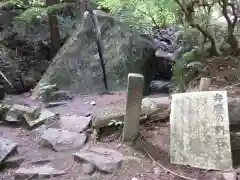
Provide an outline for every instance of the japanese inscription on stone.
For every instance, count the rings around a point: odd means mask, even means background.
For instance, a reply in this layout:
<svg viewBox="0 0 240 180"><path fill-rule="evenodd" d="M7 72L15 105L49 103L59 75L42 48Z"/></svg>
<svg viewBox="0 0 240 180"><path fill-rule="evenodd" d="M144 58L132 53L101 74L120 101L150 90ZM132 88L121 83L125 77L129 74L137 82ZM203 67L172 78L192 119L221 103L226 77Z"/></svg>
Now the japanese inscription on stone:
<svg viewBox="0 0 240 180"><path fill-rule="evenodd" d="M195 92L176 94L172 95L172 99L170 121L170 156L171 162L177 164L190 165L196 167L208 169L228 170L232 168L232 158L231 151L229 127L227 95L227 91L208 91L206 92Z"/></svg>

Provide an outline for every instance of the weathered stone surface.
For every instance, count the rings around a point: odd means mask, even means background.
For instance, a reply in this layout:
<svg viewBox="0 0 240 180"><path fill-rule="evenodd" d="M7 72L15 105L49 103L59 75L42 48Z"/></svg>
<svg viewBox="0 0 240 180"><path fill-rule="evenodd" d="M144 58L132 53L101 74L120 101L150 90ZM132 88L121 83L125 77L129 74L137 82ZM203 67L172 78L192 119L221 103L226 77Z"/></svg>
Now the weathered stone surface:
<svg viewBox="0 0 240 180"><path fill-rule="evenodd" d="M156 178L160 178L161 177L162 169L161 171L160 167L156 167L153 169L153 173Z"/></svg>
<svg viewBox="0 0 240 180"><path fill-rule="evenodd" d="M8 122L18 122L25 118L23 117L26 116L31 117L33 119L37 119L39 117L41 109L41 106L30 107L19 104L14 104L14 106L13 104L8 112L7 111L6 120Z"/></svg>
<svg viewBox="0 0 240 180"><path fill-rule="evenodd" d="M0 68L13 85L13 89L1 78L1 83L6 91L9 92L22 93L27 91L34 87L48 67L51 58L48 51L50 43L49 29L49 25L46 16L43 21L44 22L38 24L34 24L31 29L23 30L19 24L15 23L15 17L24 11L21 10L17 7L10 5L6 3L8 7L3 9L1 3L1 17L0 24L5 27L0 29L0 38L1 42L0 53ZM60 13L61 18L65 19L64 22L59 24L61 39L62 44L66 38L67 39L73 28L73 24L75 24L76 17L65 23L70 18L64 13ZM10 49L3 48L4 45Z"/></svg>
<svg viewBox="0 0 240 180"><path fill-rule="evenodd" d="M80 175L77 180L93 180L92 176L88 175Z"/></svg>
<svg viewBox="0 0 240 180"><path fill-rule="evenodd" d="M70 92L66 91L54 91L56 92L52 92L50 96L48 96L48 98L43 101L59 101L68 100L72 100L74 96Z"/></svg>
<svg viewBox="0 0 240 180"><path fill-rule="evenodd" d="M5 158L17 148L17 143L14 142L8 139L6 139L2 137L0 137L0 165L5 159Z"/></svg>
<svg viewBox="0 0 240 180"><path fill-rule="evenodd" d="M168 108L169 108L171 104L171 100L170 97L147 97L142 100L142 104L141 108L142 110L142 114L148 115L153 114L157 112L162 112Z"/></svg>
<svg viewBox="0 0 240 180"><path fill-rule="evenodd" d="M230 125L235 125L240 126L240 98L229 98L228 102L229 116Z"/></svg>
<svg viewBox="0 0 240 180"><path fill-rule="evenodd" d="M106 172L114 172L121 164L121 163L123 156L120 152L110 149L98 147L99 148L94 148L82 150L78 151L80 152L74 153L75 160L76 159L82 161L83 161L94 164L99 170Z"/></svg>
<svg viewBox="0 0 240 180"><path fill-rule="evenodd" d="M59 151L67 151L81 148L84 144L86 140L86 135L81 133L71 132L67 130L64 130L52 128L48 128L41 137L41 141L40 143L44 146L52 147L54 150Z"/></svg>
<svg viewBox="0 0 240 180"><path fill-rule="evenodd" d="M24 161L25 157L18 154L15 154L7 158L4 162L5 167L10 168L15 168L19 166L20 166L20 164Z"/></svg>
<svg viewBox="0 0 240 180"><path fill-rule="evenodd" d="M237 180L237 173L235 172L223 172L223 176L225 180Z"/></svg>
<svg viewBox="0 0 240 180"><path fill-rule="evenodd" d="M0 121L5 121L6 119L7 114L9 110L11 107L9 106L10 105L0 104Z"/></svg>
<svg viewBox="0 0 240 180"><path fill-rule="evenodd" d="M94 110L91 116L92 123L93 127L98 128L103 127L108 125L110 121L114 119L115 120L119 120L123 121L124 119L126 109L126 105L124 103L120 103L118 104L110 105L106 107L100 109Z"/></svg>
<svg viewBox="0 0 240 180"><path fill-rule="evenodd" d="M59 121L57 121L50 126L50 127L55 128L59 128L64 130L68 130L74 132L82 132L87 129L91 121L91 117L86 117L80 116L73 115L69 116L65 116L61 117Z"/></svg>
<svg viewBox="0 0 240 180"><path fill-rule="evenodd" d="M72 92L77 92L81 94L101 93L105 91L104 82L103 84L101 67L99 63L99 57L96 44L94 29L91 18L87 15L83 21L77 26L76 30L69 39L68 41L54 58L53 63L46 72L39 84L43 82L47 82L51 84L57 84L58 89L68 89ZM101 32L101 36L104 46L104 57L108 79L109 91L115 91L125 89L127 85L127 77L128 73L140 73L150 76L155 73L154 70L150 71L145 70L145 65L150 58L154 56L155 45L153 41L143 36L139 32L134 31L125 24L118 21L108 15L97 15L99 21ZM34 89L34 94L38 94L38 86Z"/></svg>
<svg viewBox="0 0 240 180"><path fill-rule="evenodd" d="M128 87L126 109L126 114L124 118L123 136L123 140L126 141L130 141L134 140L137 136L139 132L139 126L141 111L141 105L143 94L144 77L140 74L136 74L130 73L128 76Z"/></svg>
<svg viewBox="0 0 240 180"><path fill-rule="evenodd" d="M158 57L169 59L170 61L174 61L173 60L174 56L173 58L174 54L172 53L171 53L161 50L163 49L159 49L155 52L155 56Z"/></svg>
<svg viewBox="0 0 240 180"><path fill-rule="evenodd" d="M52 157L45 157L41 158L33 159L31 162L31 164L37 165L41 164L45 164L49 163L55 159Z"/></svg>
<svg viewBox="0 0 240 180"><path fill-rule="evenodd" d="M44 125L41 126L35 129L34 128L35 135L40 137L41 136L44 134L48 127L48 126L44 124Z"/></svg>
<svg viewBox="0 0 240 180"><path fill-rule="evenodd" d="M46 122L44 121L49 121L56 118L56 114L46 109L42 109L38 118L37 119L33 119L35 118L30 114L25 114L23 115L27 123L30 127L32 127L39 124Z"/></svg>
<svg viewBox="0 0 240 180"><path fill-rule="evenodd" d="M92 174L95 170L96 167L94 167L96 166L91 163L83 163L82 166L82 170L84 174Z"/></svg>
<svg viewBox="0 0 240 180"><path fill-rule="evenodd" d="M109 105L106 107L99 109L99 108L93 111L91 117L93 127L98 128L108 126L109 122L112 120L124 121L124 117L126 113L126 105L123 103L119 103L117 104ZM144 115L149 115L157 113L161 113L165 111L166 109L170 107L171 101L172 100L168 97L163 97L151 96L142 99L141 114L141 115L146 116ZM165 118L169 117L170 113L167 114L163 116L160 116Z"/></svg>
<svg viewBox="0 0 240 180"><path fill-rule="evenodd" d="M30 107L18 104L13 104L15 105L12 105L10 110L14 112L18 115L29 114L32 112L32 108Z"/></svg>
<svg viewBox="0 0 240 180"><path fill-rule="evenodd" d="M58 101L56 102L50 102L45 105L46 108L51 108L55 107L62 106L66 105L66 102Z"/></svg>
<svg viewBox="0 0 240 180"><path fill-rule="evenodd" d="M65 174L65 172L61 170L58 170L48 165L44 165L44 166L33 167L27 168L19 168L15 173L15 177L20 179L36 175L37 176L43 177L56 176Z"/></svg>
<svg viewBox="0 0 240 180"><path fill-rule="evenodd" d="M19 116L14 112L10 110L7 114L6 117L5 121L12 123L15 123L20 122Z"/></svg>
<svg viewBox="0 0 240 180"><path fill-rule="evenodd" d="M170 81L156 80L154 80L150 82L150 92L153 93L169 93L170 89L173 85Z"/></svg>
<svg viewBox="0 0 240 180"><path fill-rule="evenodd" d="M227 170L232 169L232 158L229 128L227 91L207 91L205 92L196 92L177 94L172 95L170 122L170 158L172 163L187 165L208 169L212 169Z"/></svg>

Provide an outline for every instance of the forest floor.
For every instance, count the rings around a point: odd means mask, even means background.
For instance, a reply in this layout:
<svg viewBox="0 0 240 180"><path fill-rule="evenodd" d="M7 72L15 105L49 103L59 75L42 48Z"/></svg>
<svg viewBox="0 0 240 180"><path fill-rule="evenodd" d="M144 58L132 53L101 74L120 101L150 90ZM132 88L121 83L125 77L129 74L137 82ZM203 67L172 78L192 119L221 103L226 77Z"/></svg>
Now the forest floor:
<svg viewBox="0 0 240 180"><path fill-rule="evenodd" d="M84 175L81 164L74 161L73 152L57 152L47 148L40 148L34 131L28 130L21 126L0 126L0 132L1 136L8 138L18 143L18 154L24 157L24 160L19 167L27 167L31 162L39 160L50 159L48 163L58 169L65 171L65 174L57 177L50 177L51 180L66 180L83 180L87 178L95 180L160 180L171 180L186 179L190 178L198 180L224 180L222 171L208 171L186 166L176 165L169 163L169 130L168 122L163 123L153 123L141 125L141 137L132 146L121 144L121 131L112 131L111 127L104 131L106 135L101 136L100 141L96 143L90 141L84 146L93 147L104 147L116 150L127 156L133 156L139 158L140 162L129 161L123 164L119 170L111 174L96 172L88 176ZM76 97L65 106L51 108L51 111L58 112L62 115L77 114L75 115L85 116L86 112L91 111L95 108L99 108L111 105L125 102L126 93L121 92L111 95L107 95ZM0 172L0 180L19 180L15 177L16 167L10 167L12 168L7 168ZM37 103L24 95L19 96L9 96L7 100L19 104L23 103L30 105ZM93 106L85 102L95 101L97 105ZM36 177L32 177L24 179L40 179ZM178 178L179 175L185 178Z"/></svg>
<svg viewBox="0 0 240 180"><path fill-rule="evenodd" d="M169 125L167 120L166 122L146 123L141 125L140 132L140 136L136 142L131 145L121 144L121 130L117 130L109 127L105 129L98 142L96 142L90 139L85 145L89 148L96 147L104 147L116 150L126 156L132 156L137 158L141 161L128 161L122 164L121 168L114 172L109 174L98 171L92 174L85 175L83 167L80 163L76 162L73 156L74 151L62 152L56 152L49 148L44 148L40 147L39 142L34 131L28 129L23 126L3 125L0 126L0 136L6 138L10 139L18 144L18 154L23 157L23 162L18 166L23 167L28 167L33 161L45 161L47 158L46 164L61 170L65 171L65 174L55 177L47 178L53 180L130 180L178 180L183 179L194 180L232 180L234 179L224 177L224 172L220 171L204 170L187 166L171 164L169 158ZM62 116L71 115L85 116L90 112L108 106L118 105L126 102L126 92L119 92L110 95L76 96L70 101L66 102L66 105L50 108L51 112L58 113ZM233 97L240 97L240 86L238 83L240 79L239 72L239 67L233 60L231 65L229 60L224 59L221 63L213 64L210 62L208 66L212 80L211 90L219 89L228 91L228 96ZM5 99L14 104L26 104L32 106L38 103L30 98L27 94L13 96L9 96ZM4 168L0 172L0 180L20 180L14 176L19 167ZM39 177L28 177L23 180L38 179L43 179ZM236 168L235 171L238 177L238 171L240 174L240 169ZM93 100L97 105L90 105ZM236 86L230 86L235 82ZM198 82L194 82L195 86ZM223 64L228 60L228 63Z"/></svg>

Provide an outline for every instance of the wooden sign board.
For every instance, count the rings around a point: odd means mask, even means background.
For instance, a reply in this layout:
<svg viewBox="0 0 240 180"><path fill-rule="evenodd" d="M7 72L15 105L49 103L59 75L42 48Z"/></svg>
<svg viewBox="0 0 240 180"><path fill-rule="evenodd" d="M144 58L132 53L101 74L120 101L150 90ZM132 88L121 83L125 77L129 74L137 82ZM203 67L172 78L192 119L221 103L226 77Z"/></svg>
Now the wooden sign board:
<svg viewBox="0 0 240 180"><path fill-rule="evenodd" d="M206 91L204 92L195 92L176 94L172 95L172 99L170 119L170 157L171 163L177 164L188 165L195 167L206 169L227 170L232 169L232 160L229 127L228 108L227 91Z"/></svg>

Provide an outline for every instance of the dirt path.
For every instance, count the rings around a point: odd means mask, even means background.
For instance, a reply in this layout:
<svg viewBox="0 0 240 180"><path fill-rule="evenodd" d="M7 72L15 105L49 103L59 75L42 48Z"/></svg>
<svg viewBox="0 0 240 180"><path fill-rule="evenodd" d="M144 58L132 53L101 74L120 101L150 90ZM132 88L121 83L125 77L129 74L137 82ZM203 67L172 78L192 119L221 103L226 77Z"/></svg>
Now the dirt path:
<svg viewBox="0 0 240 180"><path fill-rule="evenodd" d="M40 159L51 159L50 164L59 169L66 171L66 174L58 177L51 177L50 180L67 180L82 180L80 178L83 174L80 163L74 162L72 153L75 151L66 153L60 152L55 152L50 149L46 148L40 148L36 134L32 131L30 131L25 128L21 126L0 126L0 132L1 136L12 140L18 143L18 151L20 155L24 157L24 161L21 165L21 167L25 167L29 165L32 161L36 161ZM135 150L127 146L123 146L119 149L119 145L120 141L109 143L100 143L96 146L108 147L112 149L117 149L127 155L133 155L139 157L142 163L133 165L128 164L123 167L119 172L114 173L114 175L108 174L95 173L93 176L93 180L107 179L118 180L123 180L130 179L134 177L141 179L157 179L153 176L152 171L154 167L150 160L144 158L142 154L135 153ZM68 102L66 106L51 108L51 111L58 112L62 115L66 115L73 114L85 116L86 112L94 110L96 108L104 107L110 104L121 103L125 103L125 93L121 92L113 95L107 95L87 97L88 96L83 97L77 96L72 101ZM10 96L7 98L10 102L22 104L33 105L37 104L37 102L32 100L24 95L18 96ZM14 172L16 171L16 167L11 169L6 169L2 172L0 172L0 180L10 180L14 179ZM95 101L96 105L94 106L85 102ZM91 142L86 145L92 146Z"/></svg>
<svg viewBox="0 0 240 180"><path fill-rule="evenodd" d="M75 161L72 154L76 151L64 152L56 152L48 148L39 148L39 142L34 131L31 131L21 126L0 126L0 135L4 137L12 140L18 143L18 153L25 158L22 164L21 162L21 167L26 167L32 162L41 159L50 159L50 165L66 172L66 174L56 177L48 178L52 180L82 180L83 172L81 164ZM142 160L138 163L129 161L129 162L123 164L123 167L119 171L112 174L105 174L98 172L91 175L92 180L170 180L176 180L180 179L165 170L167 169L160 168L150 159L139 143L131 147L124 145L120 146L121 142L119 136L110 141L108 137L104 138L103 141L96 144L89 142L85 145L90 147L95 146L107 147L119 151L125 155L137 157ZM146 124L141 129L141 133L144 134L149 152L152 153L155 159L169 169L177 173L194 178L197 180L223 180L222 173L220 172L207 172L194 168L173 165L169 163L168 145L169 139L168 130L168 126L165 122L164 124ZM58 112L62 115L76 114L84 116L89 111L93 111L94 109L120 103L125 103L126 94L124 92L120 92L113 95L91 96L93 97L81 96L77 96L65 106L50 108L54 112ZM12 96L7 98L14 103L22 103L30 105L34 105L38 102L32 100L28 97L23 95L19 96ZM14 180L14 174L17 168L7 168L0 172L0 180ZM90 102L95 100L96 104L95 106L85 102ZM34 179L42 179L40 178L31 178Z"/></svg>

